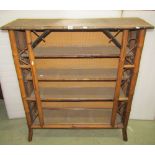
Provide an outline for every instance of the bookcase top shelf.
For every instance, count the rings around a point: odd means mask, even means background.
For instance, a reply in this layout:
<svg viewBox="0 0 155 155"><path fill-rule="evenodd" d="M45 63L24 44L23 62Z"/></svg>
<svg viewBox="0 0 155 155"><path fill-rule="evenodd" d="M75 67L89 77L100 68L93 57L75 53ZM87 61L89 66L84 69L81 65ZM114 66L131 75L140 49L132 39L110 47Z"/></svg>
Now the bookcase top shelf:
<svg viewBox="0 0 155 155"><path fill-rule="evenodd" d="M154 26L139 18L95 18L93 19L18 19L11 22L1 27L1 29L6 30L45 30L49 29L50 30L68 30L72 31L77 30L85 30L83 31L92 30L96 30L109 29L113 30L122 29L153 29L154 27Z"/></svg>

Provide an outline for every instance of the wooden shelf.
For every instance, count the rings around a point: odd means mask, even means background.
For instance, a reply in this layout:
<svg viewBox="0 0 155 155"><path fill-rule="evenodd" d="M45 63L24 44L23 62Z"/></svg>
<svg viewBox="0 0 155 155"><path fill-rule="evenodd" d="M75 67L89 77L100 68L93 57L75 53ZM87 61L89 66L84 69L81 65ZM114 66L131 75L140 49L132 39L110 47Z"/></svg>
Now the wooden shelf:
<svg viewBox="0 0 155 155"><path fill-rule="evenodd" d="M119 57L120 49L114 46L99 46L85 47L75 46L73 47L40 47L36 47L34 50L35 58L44 58L42 59L49 58L101 58L108 57L117 58Z"/></svg>
<svg viewBox="0 0 155 155"><path fill-rule="evenodd" d="M65 128L74 128L78 127L85 128L93 127L96 128L106 126L110 128L111 125L110 124L112 110L110 109L88 109L86 110L43 110L44 116L44 124L43 128L60 128L58 127ZM119 115L117 115L116 122L116 126L122 126L121 119ZM38 117L34 122L32 126L32 127L36 128L40 126L39 124Z"/></svg>
<svg viewBox="0 0 155 155"><path fill-rule="evenodd" d="M41 87L39 88L40 92L40 96L42 101L78 101L112 101L114 97L114 95L115 87L84 87L74 88L76 87L60 88ZM121 89L120 96L120 100L127 100L127 99L123 93L123 92ZM33 91L30 97L27 97L27 100L34 101L35 99L34 93Z"/></svg>
<svg viewBox="0 0 155 155"><path fill-rule="evenodd" d="M109 101L101 102L95 102L95 104L94 104L93 100L92 102L42 102L42 108L45 109L58 109L56 110L61 109L112 109L113 105L113 102Z"/></svg>
<svg viewBox="0 0 155 155"><path fill-rule="evenodd" d="M112 81L117 79L117 69L115 68L103 68L85 69L57 69L50 68L46 69L37 69L38 80L41 81L98 81L96 80L105 81ZM26 80L32 80L32 78L29 74L26 78Z"/></svg>
<svg viewBox="0 0 155 155"><path fill-rule="evenodd" d="M139 18L124 18L120 17L122 18L105 18L87 19L18 19L1 27L1 29L6 30L48 30L46 29L53 30L63 30L73 31L76 30L86 30L84 31L90 30L94 30L109 29L113 30L122 29L131 29L150 28L154 28L152 25L143 20Z"/></svg>

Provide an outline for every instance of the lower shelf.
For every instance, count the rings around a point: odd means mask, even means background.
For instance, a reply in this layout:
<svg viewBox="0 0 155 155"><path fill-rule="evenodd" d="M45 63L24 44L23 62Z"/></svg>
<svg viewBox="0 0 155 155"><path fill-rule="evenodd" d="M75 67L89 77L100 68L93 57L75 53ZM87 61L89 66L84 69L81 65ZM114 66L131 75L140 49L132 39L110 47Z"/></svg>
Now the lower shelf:
<svg viewBox="0 0 155 155"><path fill-rule="evenodd" d="M45 125L41 128L112 128L112 127L110 123L111 119L111 115L112 111L111 109L88 109L86 110L43 110L44 114L44 123ZM119 115L117 115L116 124L117 125L113 128L122 128L123 126L121 122L121 119ZM40 128L38 117L37 117L34 122L32 126L32 128Z"/></svg>
<svg viewBox="0 0 155 155"><path fill-rule="evenodd" d="M40 87L40 96L42 101L78 101L112 101L114 97L114 95L115 87L89 87L77 88L73 87L69 88L56 88ZM127 96L126 98L125 96L122 90L121 89L119 100L127 100ZM33 91L30 97L27 97L27 100L31 101L35 101L35 96Z"/></svg>

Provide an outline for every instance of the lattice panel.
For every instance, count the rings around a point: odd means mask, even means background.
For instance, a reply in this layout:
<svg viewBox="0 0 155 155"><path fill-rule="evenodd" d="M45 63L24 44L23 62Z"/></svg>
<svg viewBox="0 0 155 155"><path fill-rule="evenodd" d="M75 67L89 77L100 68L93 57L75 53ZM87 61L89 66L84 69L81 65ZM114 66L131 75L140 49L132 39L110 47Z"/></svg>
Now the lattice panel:
<svg viewBox="0 0 155 155"><path fill-rule="evenodd" d="M37 116L38 116L38 112L36 104L36 102L30 102L29 105L30 113L32 122L34 122Z"/></svg>
<svg viewBox="0 0 155 155"><path fill-rule="evenodd" d="M119 102L118 105L118 112L117 112L120 116L121 117L121 121L124 122L124 117L126 110L127 102L123 101L125 102Z"/></svg>
<svg viewBox="0 0 155 155"><path fill-rule="evenodd" d="M138 32L140 31L131 30L130 32L129 30L128 42L127 46L125 59L124 66L128 66L126 67L124 67L123 72L121 83L121 88L123 91L123 92L128 99L129 97L129 92L131 81L133 74L134 65L135 61L135 57L138 46L137 47L138 41ZM127 102L119 102L118 107L117 113L121 115L123 121L124 118L124 115L126 107Z"/></svg>
<svg viewBox="0 0 155 155"><path fill-rule="evenodd" d="M128 40L127 53L126 52L125 64L133 65L134 64L135 54L137 47L137 41L138 35L138 31L130 31L129 37Z"/></svg>

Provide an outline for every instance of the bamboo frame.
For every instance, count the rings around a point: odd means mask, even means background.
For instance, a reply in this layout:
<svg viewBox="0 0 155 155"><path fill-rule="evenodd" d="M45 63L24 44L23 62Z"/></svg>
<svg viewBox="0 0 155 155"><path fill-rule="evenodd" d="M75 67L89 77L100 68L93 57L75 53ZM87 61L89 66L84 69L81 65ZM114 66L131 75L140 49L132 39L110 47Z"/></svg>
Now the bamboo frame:
<svg viewBox="0 0 155 155"><path fill-rule="evenodd" d="M114 128L116 117L118 107L118 103L120 94L121 83L123 71L124 63L126 54L126 50L128 41L128 30L124 30L123 33L122 42L122 46L120 52L120 58L118 67L117 80L116 85L114 98L114 102L112 112L111 123Z"/></svg>
<svg viewBox="0 0 155 155"><path fill-rule="evenodd" d="M30 31L26 31L26 38L29 54L29 56L31 68L33 80L34 91L37 104L38 111L40 124L41 126L41 128L44 124L43 112L41 102L39 90L38 81L36 73L35 63L35 59L34 54L32 50L31 43L32 42L31 39L31 33Z"/></svg>
<svg viewBox="0 0 155 155"><path fill-rule="evenodd" d="M29 131L28 140L32 141L33 129L56 128L117 128L122 129L123 138L126 142L127 139L127 126L131 108L132 100L137 79L140 61L146 30L147 27L132 27L128 28L125 24L123 28L99 28L77 29L71 29L65 28L57 29L53 27L47 29L43 28L37 30L34 24L35 28L25 29L19 29L9 30L9 34L13 57L19 82L20 89L24 107L28 126ZM78 66L80 59L85 58L108 58L113 61L112 57L119 59L117 77L114 79L110 80L109 75L107 80L102 79L80 79L80 81L77 77L73 80L77 82L94 81L104 81L108 82L112 81L116 81L116 87L114 86L115 93L110 100L112 104L99 104L99 102L96 106L94 102L99 101L99 95L95 100L95 96L91 99L92 103L88 103L89 98L83 101L81 97L77 97L77 100L73 100L74 102L78 102L78 106L72 104L72 99L64 100L65 98L62 93L63 98L59 99L54 99L55 95L51 98L45 98L47 104L43 104L44 98L40 98L41 86L42 79L39 79L36 70L35 59L43 59L53 59L60 59L69 58L78 59ZM117 54L110 55L110 52L106 55L89 55L84 54L82 55L77 53L74 55L64 53L64 55L56 56L45 55L45 54L41 57L34 56L34 50L36 53L37 49L33 50L41 41L45 42L44 38L52 32L102 32L110 39L109 42L113 42L116 47L116 49L120 48L120 54L118 49ZM110 110L109 116L111 119L110 121L108 117L108 123L103 120L97 124L97 121L91 124L87 123L86 124L81 122L77 123L73 121L73 123L66 123L62 121L62 124L57 123L57 121L50 124L47 120L46 115L43 115L43 110L46 109L52 110L54 109L59 110L66 109L75 110L79 109L101 109L99 108L107 109L112 109L112 115ZM134 42L131 46L130 52L137 53L132 55L134 57L130 57L132 63L126 61L127 49L128 44L133 38L129 35L133 31L135 32L133 37L137 36L136 41L138 41L135 46ZM121 85L122 81L125 76L124 70L129 70L132 72L127 72L130 83L127 83L127 92L122 98L121 93ZM27 93L27 85L23 81L27 82L27 80L32 80L33 85L30 85L32 89L34 86L34 96L32 92ZM122 40L122 44L115 38L120 32L123 33ZM72 77L71 79L59 79L55 81L60 82L65 81L69 82L73 81ZM33 32L38 38L32 42L32 38L31 33ZM26 38L26 43L22 36L17 30L21 30ZM117 114L119 112L120 121L118 124L116 120ZM52 80L48 79L43 79L43 81L48 81L53 82ZM24 75L26 78L29 74L30 78L29 79L21 77ZM23 60L24 58L29 59L28 63ZM28 49L27 53L24 56L23 52ZM123 109L120 105L122 101L124 105ZM34 101L33 104L29 104L31 100ZM43 32L40 36L37 32ZM117 32L114 36L111 32ZM25 72L22 76L22 68ZM43 69L47 67L48 62L43 68ZM133 52L133 46L136 47ZM33 115L38 117L34 119ZM89 92L85 90L84 94L87 95L85 92ZM106 48L101 50L106 51ZM51 87L51 86L48 82L48 86ZM94 121L96 116L93 116ZM91 69L94 66L90 66ZM67 85L65 82L65 88ZM58 85L54 86L58 88ZM20 48L16 47L19 45ZM52 92L51 89L49 94ZM56 66L60 64L55 64ZM47 102L48 100L52 102ZM33 23L33 20L30 22ZM101 93L104 94L104 91ZM36 60L37 62L40 60ZM26 69L28 71L28 75ZM78 85L80 87L79 82ZM99 83L97 87L99 87ZM58 102L54 102L55 100ZM66 105L64 101L66 101ZM86 103L85 105L82 103ZM44 94L47 95L48 93Z"/></svg>
<svg viewBox="0 0 155 155"><path fill-rule="evenodd" d="M123 125L122 124L118 124L113 127L109 124L48 124L46 125L45 125L41 128L47 129L52 128L50 129L54 128L52 129L65 128L63 129L67 128L65 129L70 128L76 128L89 129L93 128L94 129L100 128L101 129L105 128L106 129L111 129L111 128L115 129L119 129L123 128ZM32 128L36 129L40 129L41 127L38 125L33 124L32 127Z"/></svg>
<svg viewBox="0 0 155 155"><path fill-rule="evenodd" d="M135 61L133 65L124 65L126 53L127 44L128 40L128 35L129 31L127 30L123 30L122 44L120 52L120 58L118 68L117 79L115 91L113 108L112 109L111 124L59 124L52 124L48 125L44 124L44 119L41 101L39 93L38 80L38 78L36 72L35 63L35 59L31 44L32 43L31 38L31 33L30 31L26 31L26 39L28 48L30 63L30 65L20 65L19 61L17 48L15 43L15 39L16 39L13 31L9 31L10 40L14 58L16 68L20 86L23 102L27 120L27 122L29 129L29 133L28 138L31 142L33 133L32 129L35 128L120 128L122 129L123 137L124 140L127 140L127 133L126 128L128 123L129 115L130 113L132 100L136 82L140 60L141 53L144 41L144 38L146 30L139 30L138 47L136 52ZM24 88L24 87L21 70L23 68L25 69L30 68L32 72L32 78L37 106L38 111L39 115L39 119L40 125L38 125L32 124L30 113L28 105L26 98L26 94ZM125 99L128 103L126 108L126 112L124 117L124 121L122 125L117 125L115 124L116 116L118 108L118 102L122 100L119 98L120 94L121 82L123 73L123 69L127 69L133 69L133 73L131 83L129 94L129 95L130 96Z"/></svg>
<svg viewBox="0 0 155 155"><path fill-rule="evenodd" d="M11 30L7 31L9 32L10 44L11 44L13 59L14 57L14 62L15 66L18 79L19 83L20 90L22 99L25 112L27 123L29 131L28 139L30 142L32 138L32 134L33 132L31 128L32 122L30 114L30 112L27 100L26 99L26 94L23 80L22 73L20 67L19 58L17 48L16 40L15 36L15 32Z"/></svg>
<svg viewBox="0 0 155 155"><path fill-rule="evenodd" d="M141 56L144 43L146 31L145 29L141 29L143 30L139 30L138 39L137 48L134 62L134 66L135 66L133 70L133 74L131 80L130 86L129 93L128 101L125 113L124 122L123 121L124 127L123 132L125 136L124 139L125 140L127 141L128 138L127 137L126 129L128 124L129 117L131 109L132 101L135 88L138 75L139 70L140 60Z"/></svg>

